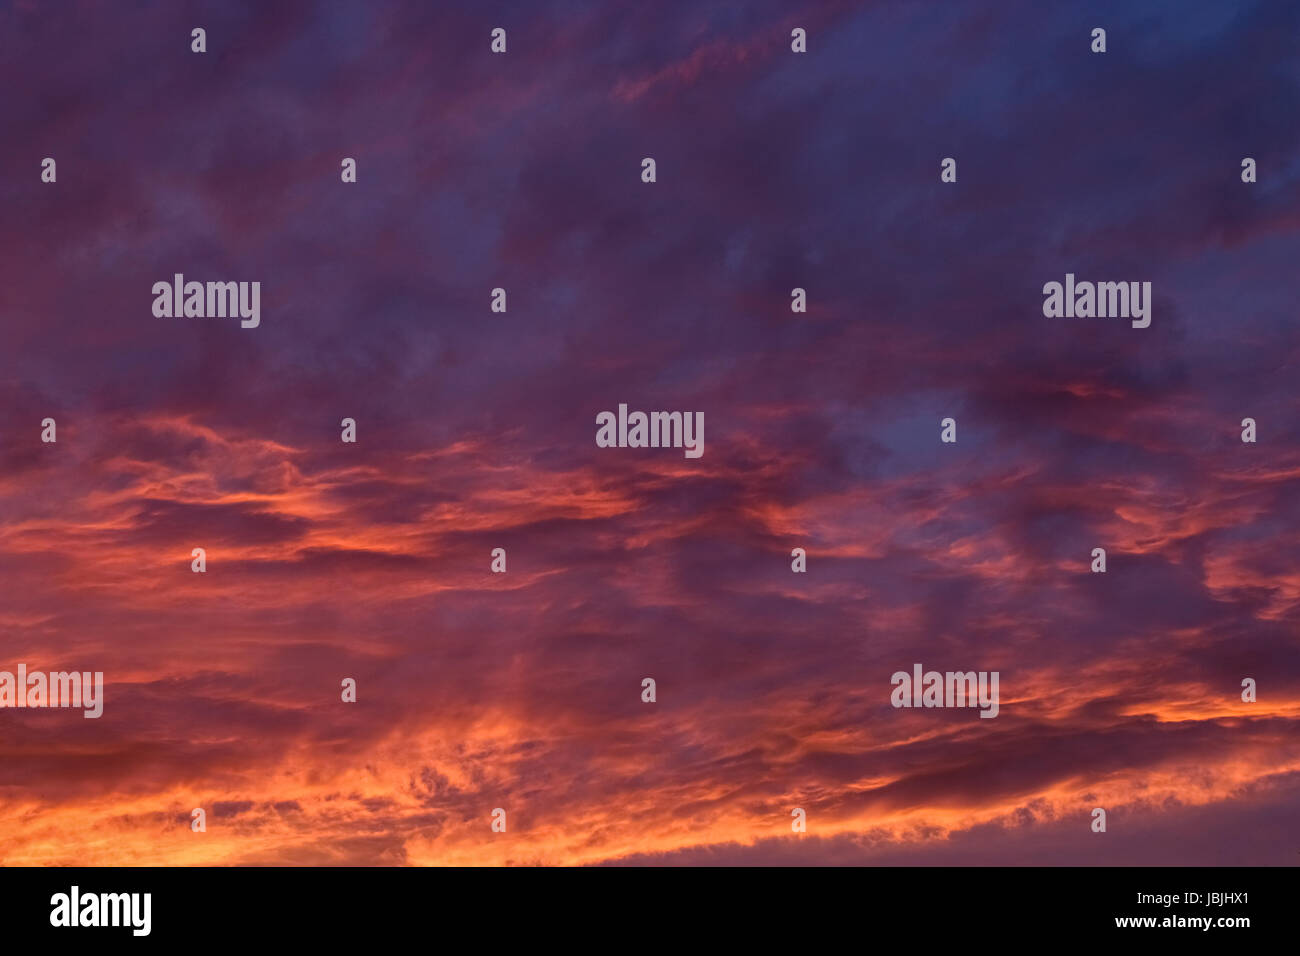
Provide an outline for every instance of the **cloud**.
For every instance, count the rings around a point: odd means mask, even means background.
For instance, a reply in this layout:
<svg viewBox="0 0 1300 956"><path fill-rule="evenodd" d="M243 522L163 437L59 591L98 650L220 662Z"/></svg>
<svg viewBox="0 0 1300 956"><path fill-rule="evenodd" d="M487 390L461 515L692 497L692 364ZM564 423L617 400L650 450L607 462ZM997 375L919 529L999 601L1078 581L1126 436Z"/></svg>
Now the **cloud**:
<svg viewBox="0 0 1300 956"><path fill-rule="evenodd" d="M0 10L0 31L15 39L0 78L33 94L0 103L9 140L27 145L0 172L4 349L0 355L0 568L6 668L103 670L105 716L35 709L0 711L0 860L10 864L1277 863L1299 763L1300 669L1292 649L1300 596L1293 326L1297 76L1284 55L1297 15L1273 5L1120 4L1110 13L1112 53L1093 58L1077 23L1050 8L833 3L591 10L560 2L464 11L397 1L371 8L201 6L210 53L188 52L189 19L167 10ZM1153 282L1153 324L1043 318L1041 288L1065 274ZM890 674L918 662L937 669L1000 671L1001 715L889 707ZM595 446L595 414L619 405L704 412L705 457ZM262 326L151 316L151 283L173 276L263 282ZM489 53L488 30L507 24L510 53ZM1239 183L1239 160L1259 157L1260 183ZM958 184L938 183L942 157L958 158ZM1111 812L1112 832L1087 829L1095 805ZM809 30L809 53L789 52L791 26ZM58 158L58 184L38 181L44 155ZM358 158L358 183L339 182L342 157ZM958 419L958 443L939 442L940 419ZM642 157L658 159L659 182L639 182ZM809 833L789 832L793 807L808 810ZM791 288L807 289L809 312L789 311ZM1239 441L1245 416L1259 420L1259 442ZM1107 549L1107 574L1089 572L1092 548ZM209 810L207 834L188 830L196 806ZM58 443L39 441L44 417L58 419ZM790 573L793 547L807 549L808 573ZM191 548L207 549L207 573L190 571ZM1258 702L1240 701L1242 678L1258 680ZM508 289L508 312L489 311L495 287ZM357 443L340 442L342 418L357 420ZM507 833L489 830L494 807L508 810ZM496 547L507 549L508 573L489 570Z"/></svg>

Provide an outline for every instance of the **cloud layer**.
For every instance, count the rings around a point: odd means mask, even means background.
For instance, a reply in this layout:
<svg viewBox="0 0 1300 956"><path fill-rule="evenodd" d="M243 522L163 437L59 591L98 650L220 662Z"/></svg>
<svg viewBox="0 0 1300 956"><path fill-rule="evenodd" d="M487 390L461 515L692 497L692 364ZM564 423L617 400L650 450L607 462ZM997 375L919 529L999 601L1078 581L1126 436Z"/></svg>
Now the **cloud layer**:
<svg viewBox="0 0 1300 956"><path fill-rule="evenodd" d="M1300 297L1300 71L1291 50L1300 12L1274 4L1105 3L1081 17L1035 3L612 4L144 4L81 4L0 9L0 78L7 147L0 159L0 482L1 668L104 670L105 713L0 710L0 861L9 864L997 863L1294 864L1285 826L1300 798L1300 432L1294 304ZM595 447L595 414L619 405L704 412L706 454ZM194 279L261 281L263 323L152 317L150 287L179 271ZM891 673L926 668L1001 672L1001 714L890 708ZM1153 322L1043 318L1041 287L1064 277L1153 282ZM1095 25L1108 28L1108 53L1087 52ZM1088 830L1093 806L1111 814L1107 835ZM1240 182L1241 157L1258 160L1259 183ZM358 183L339 182L342 157L358 159ZM958 159L958 183L938 182L944 156ZM508 54L488 52L495 26L508 29ZM492 288L508 289L509 312L489 312ZM808 549L808 574L790 573L793 547ZM938 442L945 416L958 419L958 443ZM791 808L807 810L809 833L790 833ZM792 27L808 30L808 54L790 52ZM1107 574L1088 572L1093 547L1107 549ZM495 547L508 550L508 574L488 572ZM808 289L808 313L789 311L793 287ZM339 701L341 678L357 679L357 704ZM58 160L57 184L39 182L44 156ZM207 549L208 573L190 572L191 548ZM358 421L358 443L339 442L342 418ZM507 834L489 832L494 807L508 810ZM207 28L207 54L188 50L196 25ZM190 833L190 809L202 806L209 832ZM58 443L39 441L44 417L58 420ZM639 181L644 156L657 159L658 182ZM1242 678L1258 680L1259 701L1240 701ZM1239 441L1246 416L1258 420L1259 442ZM658 681L656 704L639 700L645 676Z"/></svg>

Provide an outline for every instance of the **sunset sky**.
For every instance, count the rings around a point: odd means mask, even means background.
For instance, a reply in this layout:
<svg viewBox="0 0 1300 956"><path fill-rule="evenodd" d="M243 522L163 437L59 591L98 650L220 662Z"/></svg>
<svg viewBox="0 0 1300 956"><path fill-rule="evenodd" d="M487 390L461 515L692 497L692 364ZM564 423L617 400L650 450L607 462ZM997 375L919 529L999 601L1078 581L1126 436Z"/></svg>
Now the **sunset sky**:
<svg viewBox="0 0 1300 956"><path fill-rule="evenodd" d="M1300 854L1300 4L1273 2L519 2L12 2L0 11L0 669L104 671L104 711L0 709L0 863L11 864L1297 864ZM913 667L1000 672L1001 710L891 708L891 674ZM596 447L596 414L618 408L704 412L705 452ZM1042 286L1070 272L1082 280L1152 282L1152 321L1044 317ZM262 322L153 316L153 283L259 280ZM508 53L489 52L492 28L507 29ZM1089 52L1092 28L1107 29L1107 53ZM191 28L207 29L207 53L190 52ZM940 183L942 158L957 159L958 182ZM958 442L940 443L942 418L957 419ZM508 573L490 573L492 549L507 549ZM492 288L507 289L508 313L489 310ZM791 549L807 549L807 574L791 573ZM339 181L343 157L357 159L357 183ZM807 289L808 312L791 313L792 288ZM1108 810L1107 833L1090 831L1092 808ZM1241 182L1242 158L1258 161L1258 183ZM790 832L793 807L806 809L808 833ZM1089 571L1094 547L1107 549L1107 573ZM808 53L791 52L792 28L807 30ZM342 418L357 420L357 443L340 441ZM40 181L42 158L57 160L57 182Z"/></svg>

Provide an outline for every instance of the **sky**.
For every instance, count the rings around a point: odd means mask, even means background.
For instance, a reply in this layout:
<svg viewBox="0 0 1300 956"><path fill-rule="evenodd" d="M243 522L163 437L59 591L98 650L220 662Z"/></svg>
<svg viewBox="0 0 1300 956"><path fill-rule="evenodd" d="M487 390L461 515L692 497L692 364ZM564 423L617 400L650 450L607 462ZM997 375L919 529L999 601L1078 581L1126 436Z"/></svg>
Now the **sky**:
<svg viewBox="0 0 1300 956"><path fill-rule="evenodd" d="M104 716L59 709L0 709L0 862L10 865L1295 865L1300 859L1300 427L1295 304L1300 297L1300 6L1268 2L917 2L139 3L13 1L0 15L0 670L104 672ZM597 447L596 415L621 405L704 414L704 450ZM1151 282L1151 323L1044 316L1044 283L1082 280ZM1000 673L1000 710L891 707L892 674L924 669ZM187 280L261 282L261 322L153 315L153 283Z"/></svg>

